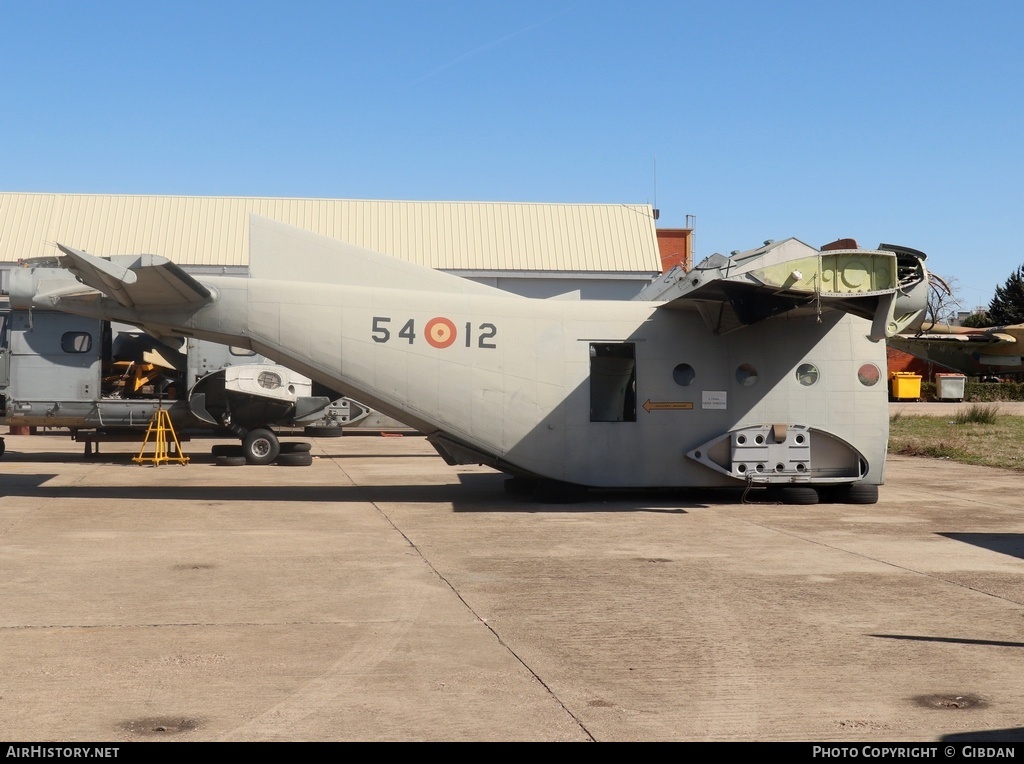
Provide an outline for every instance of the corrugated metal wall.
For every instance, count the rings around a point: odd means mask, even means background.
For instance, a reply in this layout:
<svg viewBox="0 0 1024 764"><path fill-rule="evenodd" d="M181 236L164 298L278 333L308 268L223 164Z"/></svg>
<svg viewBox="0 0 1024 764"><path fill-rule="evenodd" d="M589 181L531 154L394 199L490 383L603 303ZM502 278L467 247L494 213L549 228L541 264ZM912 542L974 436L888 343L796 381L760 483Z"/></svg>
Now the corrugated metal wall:
<svg viewBox="0 0 1024 764"><path fill-rule="evenodd" d="M470 202L417 202L311 199L0 193L0 263L56 254L56 241L102 256L117 254L158 254L182 265L243 266L248 264L248 216L254 213L431 267L448 270L493 270L657 273L662 269L651 205L549 204Z"/></svg>

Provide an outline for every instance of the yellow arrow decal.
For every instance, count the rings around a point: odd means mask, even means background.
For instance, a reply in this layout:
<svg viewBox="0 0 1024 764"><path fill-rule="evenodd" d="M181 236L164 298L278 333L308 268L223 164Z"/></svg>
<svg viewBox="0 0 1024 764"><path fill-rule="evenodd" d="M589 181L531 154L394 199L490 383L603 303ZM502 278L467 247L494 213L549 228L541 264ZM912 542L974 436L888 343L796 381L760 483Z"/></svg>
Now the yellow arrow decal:
<svg viewBox="0 0 1024 764"><path fill-rule="evenodd" d="M662 401L654 402L649 399L643 404L643 408L649 413L653 410L693 410L693 402L673 401Z"/></svg>

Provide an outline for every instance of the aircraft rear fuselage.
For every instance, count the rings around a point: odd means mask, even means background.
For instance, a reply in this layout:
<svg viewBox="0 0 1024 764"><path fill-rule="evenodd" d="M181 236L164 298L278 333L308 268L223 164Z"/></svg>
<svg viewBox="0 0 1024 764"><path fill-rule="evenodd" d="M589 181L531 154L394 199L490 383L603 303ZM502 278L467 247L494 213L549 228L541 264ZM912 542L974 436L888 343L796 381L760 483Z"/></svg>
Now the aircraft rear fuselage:
<svg viewBox="0 0 1024 764"><path fill-rule="evenodd" d="M488 463L508 471L596 487L701 486L736 485L736 480L687 457L688 452L713 438L748 425L804 425L827 432L849 443L865 458L867 482L881 483L888 426L884 345L867 340L868 321L836 312L815 316L781 316L723 336L712 335L696 311L659 308L659 303L615 301L562 301L258 280L204 279L219 292L217 303L196 313L187 328L197 336L243 344L433 436L450 460Z"/></svg>

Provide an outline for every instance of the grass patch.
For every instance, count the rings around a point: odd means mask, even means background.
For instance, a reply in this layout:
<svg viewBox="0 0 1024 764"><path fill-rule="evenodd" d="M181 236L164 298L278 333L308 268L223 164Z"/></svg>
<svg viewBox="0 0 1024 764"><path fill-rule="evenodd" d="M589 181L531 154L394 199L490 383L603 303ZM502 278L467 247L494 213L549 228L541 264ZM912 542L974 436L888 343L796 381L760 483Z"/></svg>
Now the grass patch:
<svg viewBox="0 0 1024 764"><path fill-rule="evenodd" d="M999 416L999 410L997 406L986 406L975 404L966 408L962 408L957 411L954 417L954 421L957 425L970 424L984 424L986 425L995 424Z"/></svg>
<svg viewBox="0 0 1024 764"><path fill-rule="evenodd" d="M991 414L971 413L976 409L985 409L980 406L971 406L958 411L954 418L929 416L895 415L890 418L889 452L896 454L946 459L968 464L998 467L1024 472L1024 417L1004 415L995 410Z"/></svg>

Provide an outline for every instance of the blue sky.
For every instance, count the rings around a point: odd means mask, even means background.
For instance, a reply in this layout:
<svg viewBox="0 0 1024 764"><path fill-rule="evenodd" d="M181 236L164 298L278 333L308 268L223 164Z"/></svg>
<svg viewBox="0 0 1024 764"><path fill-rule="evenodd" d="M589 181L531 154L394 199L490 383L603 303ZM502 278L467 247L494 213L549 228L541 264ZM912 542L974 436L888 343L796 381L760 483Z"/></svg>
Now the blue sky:
<svg viewBox="0 0 1024 764"><path fill-rule="evenodd" d="M865 246L894 242L926 251L933 271L955 280L965 309L986 302L1024 258L1024 242L1015 230L1024 209L1024 44L1024 3L995 0L974 3L859 0L855 3L721 0L632 4L599 0L400 2L75 2L0 0L0 191L15 191L658 204L664 227L681 227L695 215L697 258L793 235L815 246L849 235Z"/></svg>

